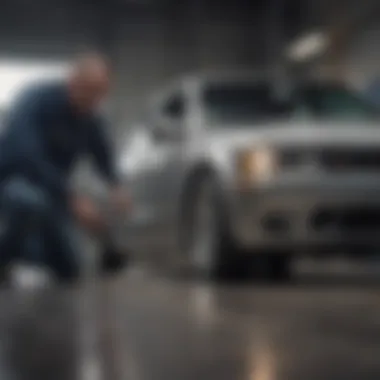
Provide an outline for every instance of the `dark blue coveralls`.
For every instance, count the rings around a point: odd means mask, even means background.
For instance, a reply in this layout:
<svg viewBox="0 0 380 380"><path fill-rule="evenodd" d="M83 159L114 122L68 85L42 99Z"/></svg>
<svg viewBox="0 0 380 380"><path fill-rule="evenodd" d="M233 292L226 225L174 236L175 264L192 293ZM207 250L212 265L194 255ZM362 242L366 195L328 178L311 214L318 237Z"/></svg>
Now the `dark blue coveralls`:
<svg viewBox="0 0 380 380"><path fill-rule="evenodd" d="M34 84L21 94L12 108L6 121L5 129L0 139L0 207L3 226L0 235L0 268L17 258L39 264L47 264L60 278L71 278L77 276L79 268L75 240L75 225L68 204L70 194L69 175L78 159L85 154L91 155L99 172L110 185L118 183L111 150L105 135L103 123L97 114L78 114L70 104L65 84L61 82Z"/></svg>

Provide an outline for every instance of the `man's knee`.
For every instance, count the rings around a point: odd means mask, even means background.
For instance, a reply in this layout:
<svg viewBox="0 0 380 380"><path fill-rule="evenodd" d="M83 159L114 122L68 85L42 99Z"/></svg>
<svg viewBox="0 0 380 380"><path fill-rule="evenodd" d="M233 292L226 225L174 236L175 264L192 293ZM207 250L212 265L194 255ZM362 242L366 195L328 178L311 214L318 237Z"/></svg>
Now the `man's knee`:
<svg viewBox="0 0 380 380"><path fill-rule="evenodd" d="M45 217L51 209L49 196L44 190L34 185L27 180L22 178L15 178L5 184L2 190L1 199L3 207L5 210L22 215L26 215L34 217Z"/></svg>

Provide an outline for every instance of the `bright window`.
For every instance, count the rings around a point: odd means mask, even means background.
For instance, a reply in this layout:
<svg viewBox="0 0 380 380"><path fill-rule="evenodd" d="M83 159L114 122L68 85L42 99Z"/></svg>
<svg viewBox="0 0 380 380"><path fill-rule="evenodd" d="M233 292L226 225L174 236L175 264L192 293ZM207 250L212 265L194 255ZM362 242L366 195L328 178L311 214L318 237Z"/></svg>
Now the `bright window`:
<svg viewBox="0 0 380 380"><path fill-rule="evenodd" d="M67 70L67 64L64 62L42 61L28 61L0 60L0 109L5 112L13 98L22 87L33 81L40 80L51 79L63 76Z"/></svg>

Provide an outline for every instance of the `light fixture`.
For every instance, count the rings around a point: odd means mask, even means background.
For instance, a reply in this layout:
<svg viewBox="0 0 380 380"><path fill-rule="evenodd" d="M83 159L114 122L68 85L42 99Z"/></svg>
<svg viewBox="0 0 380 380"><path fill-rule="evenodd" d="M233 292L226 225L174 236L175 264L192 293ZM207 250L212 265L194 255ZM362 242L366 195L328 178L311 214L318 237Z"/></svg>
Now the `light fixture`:
<svg viewBox="0 0 380 380"><path fill-rule="evenodd" d="M286 55L289 60L300 63L314 59L324 53L327 49L329 45L329 39L326 33L321 31L317 31L315 32L307 33L294 41L288 48L286 52Z"/></svg>

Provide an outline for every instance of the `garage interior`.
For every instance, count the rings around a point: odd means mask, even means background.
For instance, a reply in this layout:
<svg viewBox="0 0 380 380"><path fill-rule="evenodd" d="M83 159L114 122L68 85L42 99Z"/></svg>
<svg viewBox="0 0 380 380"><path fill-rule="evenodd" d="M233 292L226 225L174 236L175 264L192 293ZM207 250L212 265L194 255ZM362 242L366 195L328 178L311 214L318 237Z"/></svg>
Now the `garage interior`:
<svg viewBox="0 0 380 380"><path fill-rule="evenodd" d="M0 337L0 379L29 380L103 380L214 380L350 379L376 380L380 379L380 313L378 285L368 285L368 278L378 278L377 265L347 264L339 261L320 265L305 263L306 280L300 285L281 288L259 284L218 285L163 278L147 269L133 268L126 275L97 284L95 280L74 289L47 292L38 304L30 295L1 290ZM9 69L15 66L64 65L80 52L97 48L110 58L114 70L113 87L108 109L113 135L117 147L131 124L144 112L144 102L149 93L172 79L189 73L228 68L279 69L289 64L288 47L307 35L321 34L328 43L323 53L302 63L311 72L344 80L366 94L380 79L380 2L376 0L242 0L227 1L205 0L91 0L2 0L0 15L0 78L10 78ZM93 179L83 168L80 177L89 185ZM6 110L8 98L6 93L0 111ZM350 270L365 280L350 279ZM326 272L333 280L325 280Z"/></svg>

